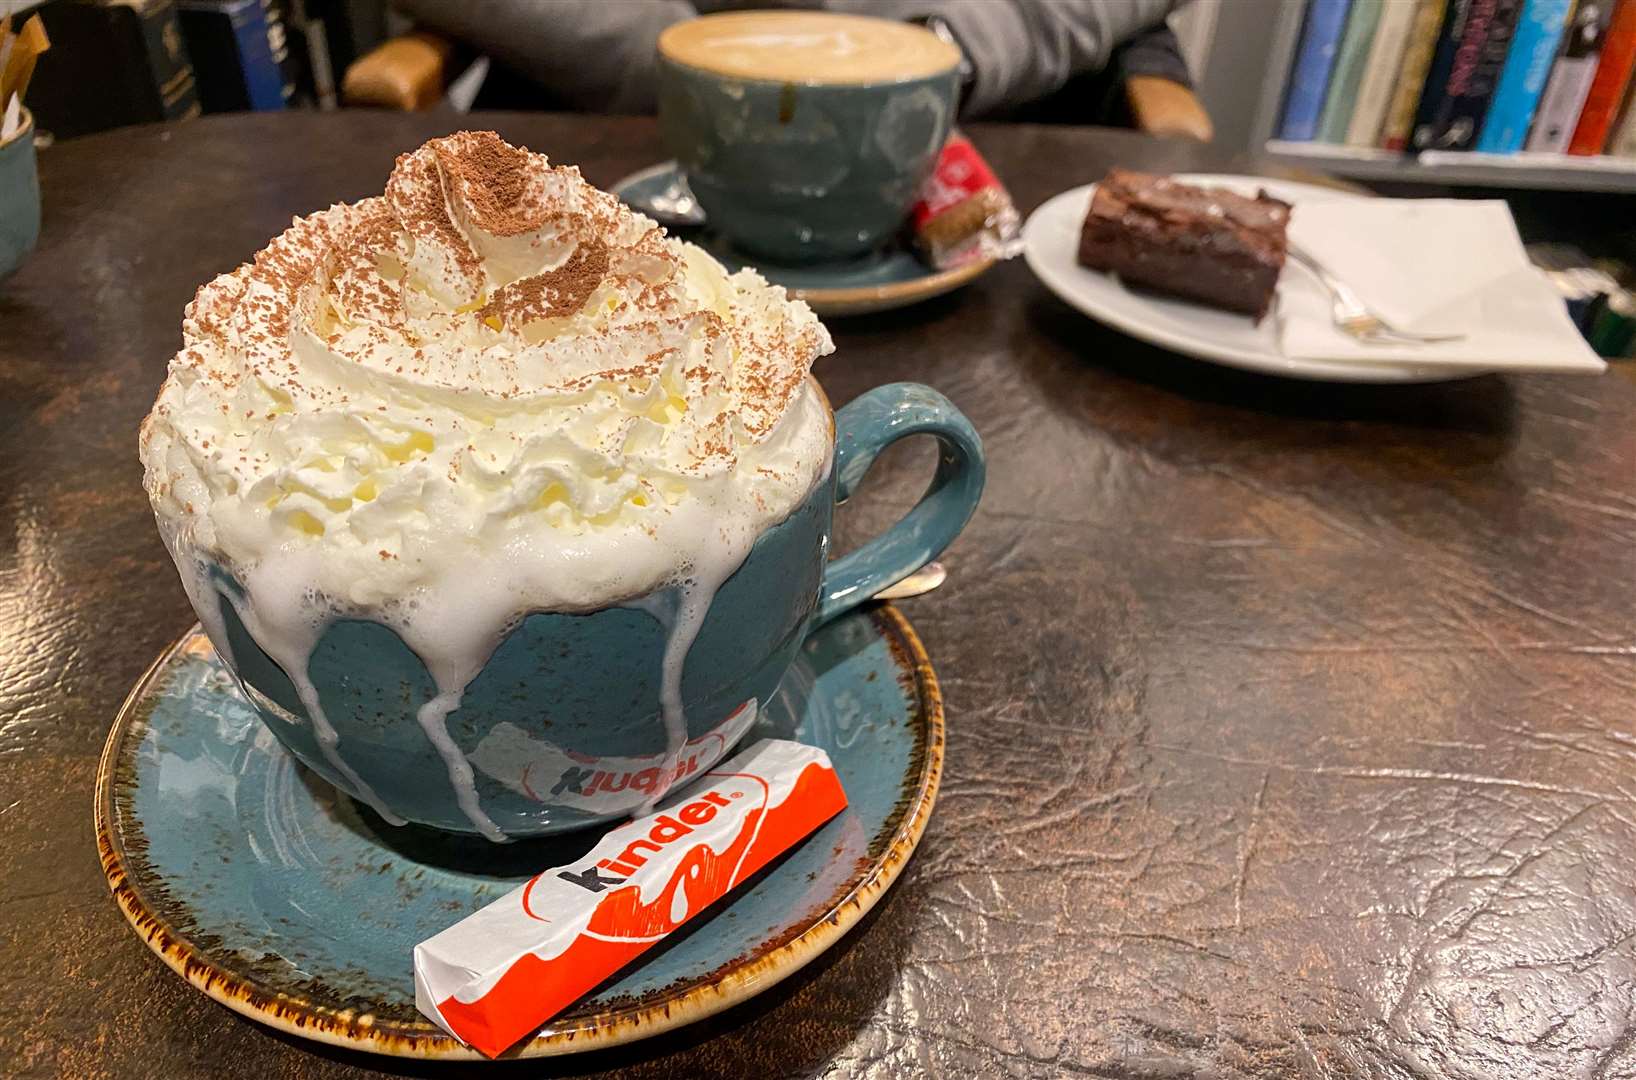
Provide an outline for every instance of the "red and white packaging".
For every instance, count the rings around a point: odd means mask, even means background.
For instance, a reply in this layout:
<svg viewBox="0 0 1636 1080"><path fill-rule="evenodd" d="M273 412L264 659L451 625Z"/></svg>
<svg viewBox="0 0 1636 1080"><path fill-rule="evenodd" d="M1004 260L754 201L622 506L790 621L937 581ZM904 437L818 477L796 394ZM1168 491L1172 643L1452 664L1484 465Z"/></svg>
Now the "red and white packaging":
<svg viewBox="0 0 1636 1080"><path fill-rule="evenodd" d="M922 184L909 218L916 245L933 268L945 270L976 260L1009 258L1021 252L1021 219L1010 196L979 151L958 129L949 135L931 175Z"/></svg>
<svg viewBox="0 0 1636 1080"><path fill-rule="evenodd" d="M615 828L574 864L545 871L507 895L415 947L413 957L417 1008L450 1034L493 1058L810 834L846 806L846 797L827 754L817 748L785 740L764 740L707 773L652 814Z"/></svg>

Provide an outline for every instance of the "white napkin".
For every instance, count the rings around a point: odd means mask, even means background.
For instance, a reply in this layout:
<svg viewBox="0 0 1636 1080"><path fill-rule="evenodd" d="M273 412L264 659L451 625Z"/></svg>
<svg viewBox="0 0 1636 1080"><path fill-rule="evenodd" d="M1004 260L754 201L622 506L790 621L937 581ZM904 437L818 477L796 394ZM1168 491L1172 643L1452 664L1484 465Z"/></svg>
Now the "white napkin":
<svg viewBox="0 0 1636 1080"><path fill-rule="evenodd" d="M1466 334L1462 340L1435 344L1367 345L1333 325L1330 296L1308 270L1291 258L1282 273L1276 310L1281 348L1286 357L1317 360L1403 363L1501 370L1598 373L1606 369L1569 318L1561 295L1528 259L1504 201L1378 199L1304 199L1293 209L1289 239L1352 288L1375 312L1399 329Z"/></svg>

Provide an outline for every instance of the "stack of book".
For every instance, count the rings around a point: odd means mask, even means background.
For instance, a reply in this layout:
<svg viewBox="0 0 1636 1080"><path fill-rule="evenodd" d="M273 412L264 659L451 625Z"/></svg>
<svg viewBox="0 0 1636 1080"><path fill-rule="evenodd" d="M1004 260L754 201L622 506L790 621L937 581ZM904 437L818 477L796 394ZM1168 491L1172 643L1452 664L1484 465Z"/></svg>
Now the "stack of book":
<svg viewBox="0 0 1636 1080"><path fill-rule="evenodd" d="M180 27L195 71L201 103L205 112L264 111L284 109L297 95L297 53L291 49L282 0L177 0Z"/></svg>
<svg viewBox="0 0 1636 1080"><path fill-rule="evenodd" d="M200 113L278 110L311 104L322 98L311 61L316 51L306 35L305 5L291 0L50 0L39 7L39 16L55 47L40 64L32 108L43 129L64 138L134 123L187 119Z"/></svg>
<svg viewBox="0 0 1636 1080"><path fill-rule="evenodd" d="M187 119L199 114L201 108L193 70L177 23L173 0L130 0L120 3L91 3L78 0L52 0L37 9L54 48L38 64L30 106L41 128L62 139L128 124Z"/></svg>
<svg viewBox="0 0 1636 1080"><path fill-rule="evenodd" d="M1636 64L1636 0L1330 0L1310 0L1287 86L1278 137L1287 142L1312 142L1407 153L1422 151L1636 157L1636 107L1631 104L1632 69Z"/></svg>

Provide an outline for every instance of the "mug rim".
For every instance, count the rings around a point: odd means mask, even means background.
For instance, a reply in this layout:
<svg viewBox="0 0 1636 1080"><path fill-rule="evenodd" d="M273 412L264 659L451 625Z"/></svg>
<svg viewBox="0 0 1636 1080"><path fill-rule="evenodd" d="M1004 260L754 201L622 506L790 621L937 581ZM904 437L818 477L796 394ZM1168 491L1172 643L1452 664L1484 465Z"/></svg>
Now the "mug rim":
<svg viewBox="0 0 1636 1080"><path fill-rule="evenodd" d="M0 153L6 150L14 144L22 141L27 137L31 137L34 126L34 118L27 106L21 106L20 112L23 122L17 131L8 139L0 140Z"/></svg>
<svg viewBox="0 0 1636 1080"><path fill-rule="evenodd" d="M959 60L949 67L926 74L867 82L841 82L812 79L772 79L734 75L690 64L659 52L655 54L658 60L673 67L717 79L768 88L796 87L842 91L866 91L906 86L913 83L934 80L958 74Z"/></svg>
<svg viewBox="0 0 1636 1080"><path fill-rule="evenodd" d="M908 25L900 21L877 16L807 10L795 11L774 10L734 11L704 13L671 25L659 34L655 44L655 56L659 61L687 71L723 80L763 87L778 88L792 86L827 89L864 91L888 87L895 87L957 74L966 56L960 46L944 40L921 27L917 27L940 43L954 48L954 59L948 66L920 74L863 81L842 81L813 78L773 78L737 75L705 67L676 58L665 51L665 38L673 29L716 18L744 14L773 15L839 15L843 17L867 19L899 25Z"/></svg>

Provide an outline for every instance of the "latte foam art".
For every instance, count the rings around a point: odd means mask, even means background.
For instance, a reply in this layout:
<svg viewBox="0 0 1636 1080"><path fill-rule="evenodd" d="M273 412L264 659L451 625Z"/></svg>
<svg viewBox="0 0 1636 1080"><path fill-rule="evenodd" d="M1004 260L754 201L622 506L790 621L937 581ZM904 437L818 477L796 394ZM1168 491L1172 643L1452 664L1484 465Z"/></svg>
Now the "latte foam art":
<svg viewBox="0 0 1636 1080"><path fill-rule="evenodd" d="M833 346L811 311L748 269L731 275L703 250L675 240L568 169L486 133L458 133L399 158L382 196L301 217L252 261L202 287L184 316L184 341L140 436L147 488L165 541L218 651L228 652L213 575L232 577L243 593L226 596L255 640L291 677L332 765L366 801L372 796L344 761L304 671L313 645L335 617L364 617L390 624L426 664L441 693L418 712L478 830L494 835L470 791L470 769L441 728L464 688L521 614L640 604L668 623L666 729L680 725L679 668L716 587L741 563L757 535L790 513L828 468L828 412L807 380L811 362ZM672 589L676 600L655 608L650 594Z"/></svg>

